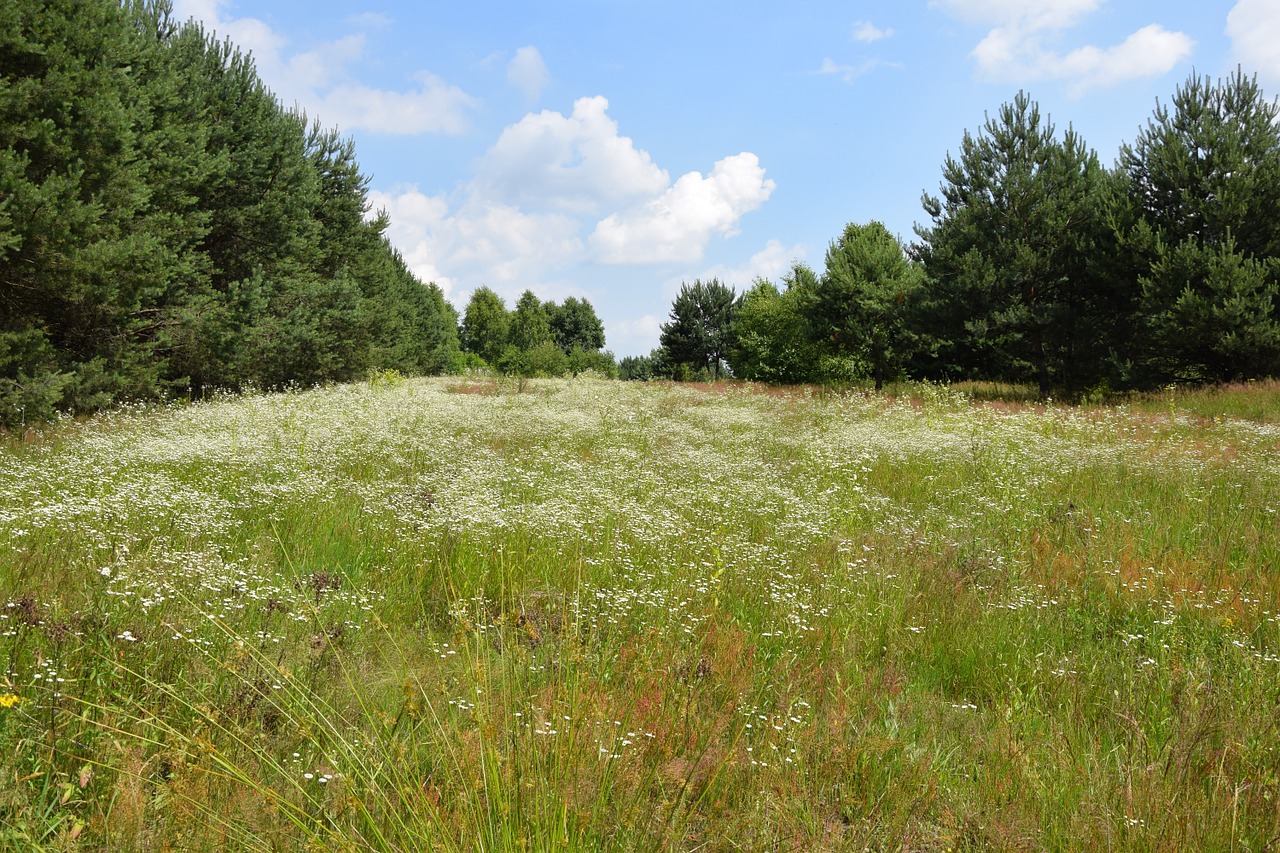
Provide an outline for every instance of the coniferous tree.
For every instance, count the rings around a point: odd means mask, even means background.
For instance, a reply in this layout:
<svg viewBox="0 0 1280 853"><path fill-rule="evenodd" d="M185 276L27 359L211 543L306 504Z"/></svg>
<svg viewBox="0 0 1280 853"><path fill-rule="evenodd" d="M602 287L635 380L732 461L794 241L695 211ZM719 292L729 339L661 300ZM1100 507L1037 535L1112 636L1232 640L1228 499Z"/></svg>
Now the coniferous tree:
<svg viewBox="0 0 1280 853"><path fill-rule="evenodd" d="M161 367L152 353L154 320L151 302L172 271L181 240L171 235L152 201L144 142L148 140L148 45L119 4L64 2L4 4L0 12L0 201L0 358L0 421L47 416L55 407L94 408L122 394L142 393L155 384Z"/></svg>
<svg viewBox="0 0 1280 853"><path fill-rule="evenodd" d="M1276 373L1280 368L1280 216L1280 104L1265 99L1255 80L1240 72L1214 85L1208 77L1192 76L1175 94L1171 108L1160 105L1133 145L1122 148L1120 164L1132 213L1119 232L1140 263L1141 318L1146 344L1139 353L1148 383L1175 380L1216 381Z"/></svg>
<svg viewBox="0 0 1280 853"><path fill-rule="evenodd" d="M123 397L157 396L176 389L339 380L358 376L366 367L389 366L420 372L439 369L456 361L455 319L437 288L418 283L383 236L385 217L367 217L367 193L350 142L284 109L260 81L251 61L231 44L213 39L196 24L177 25L165 0L52 0L46 3L0 4L0 312L0 424L44 417L59 409L91 410Z"/></svg>
<svg viewBox="0 0 1280 853"><path fill-rule="evenodd" d="M965 133L959 159L948 156L944 167L941 199L927 195L922 199L933 225L917 229L922 242L915 248L927 271L929 293L925 295L937 325L929 331L944 345L957 368L966 374L1036 383L1044 396L1056 385L1076 385L1097 366L1080 364L1081 339L1092 334L1091 314L1107 284L1093 275L1088 260L1101 228L1100 201L1103 173L1095 155L1070 128L1059 141L1051 122L1041 120L1039 109L1024 92L993 117L989 117L978 137Z"/></svg>
<svg viewBox="0 0 1280 853"><path fill-rule="evenodd" d="M732 326L738 302L734 290L713 278L708 283L697 280L691 285L684 283L671 308L669 320L662 326L660 340L664 363L677 379L704 374L715 380L719 379L732 346Z"/></svg>
<svg viewBox="0 0 1280 853"><path fill-rule="evenodd" d="M886 380L897 378L917 344L917 338L910 326L911 312L920 284L920 271L909 262L901 242L881 223L873 221L866 226L849 224L840 238L831 244L826 256L826 269L810 304L811 324L818 337L826 342L833 352L865 365L879 392Z"/></svg>

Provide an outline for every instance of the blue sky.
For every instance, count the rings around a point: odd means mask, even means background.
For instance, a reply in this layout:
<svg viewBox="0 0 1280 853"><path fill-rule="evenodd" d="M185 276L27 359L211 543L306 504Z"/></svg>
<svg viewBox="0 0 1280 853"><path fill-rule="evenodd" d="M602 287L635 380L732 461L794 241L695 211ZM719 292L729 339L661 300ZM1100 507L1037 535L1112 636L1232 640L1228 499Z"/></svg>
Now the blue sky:
<svg viewBox="0 0 1280 853"><path fill-rule="evenodd" d="M908 242L922 219L921 192L937 193L944 157L1021 89L1027 91L1061 129L1071 124L1108 165L1192 71L1219 77L1242 65L1274 96L1280 89L1280 0L924 0L902 3L584 0L538 3L287 0L176 0L175 8L254 54L261 76L283 101L354 137L375 205L391 214L389 236L421 279L437 282L459 310L476 287L488 284L513 304L525 288L545 299L587 297L605 322L608 345L619 357L650 351L681 282L715 276L742 291L759 275L776 281L797 259L821 269L826 248L848 222L881 221Z"/></svg>

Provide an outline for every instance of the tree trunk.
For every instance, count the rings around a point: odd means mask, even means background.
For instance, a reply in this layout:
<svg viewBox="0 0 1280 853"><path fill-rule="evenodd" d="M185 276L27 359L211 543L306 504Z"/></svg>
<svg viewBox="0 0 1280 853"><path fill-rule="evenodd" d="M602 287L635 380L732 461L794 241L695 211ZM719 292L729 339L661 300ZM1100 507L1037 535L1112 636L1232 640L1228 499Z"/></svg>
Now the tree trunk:
<svg viewBox="0 0 1280 853"><path fill-rule="evenodd" d="M1037 329L1034 336L1035 346L1035 356L1039 395L1040 400L1046 400L1050 395L1051 390L1050 375L1045 352L1043 330Z"/></svg>

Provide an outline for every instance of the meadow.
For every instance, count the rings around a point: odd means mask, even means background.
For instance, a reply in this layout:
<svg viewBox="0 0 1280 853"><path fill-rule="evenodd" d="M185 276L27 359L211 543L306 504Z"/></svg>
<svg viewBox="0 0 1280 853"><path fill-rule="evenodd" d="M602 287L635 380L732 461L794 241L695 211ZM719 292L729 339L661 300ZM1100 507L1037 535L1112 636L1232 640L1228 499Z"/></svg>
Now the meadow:
<svg viewBox="0 0 1280 853"><path fill-rule="evenodd" d="M1280 386L1269 385L1088 407L983 401L954 388L919 384L886 394L728 385L710 388L590 380L404 379L389 374L367 383L118 411L14 434L0 442L0 849L212 850L1268 850L1280 843Z"/></svg>

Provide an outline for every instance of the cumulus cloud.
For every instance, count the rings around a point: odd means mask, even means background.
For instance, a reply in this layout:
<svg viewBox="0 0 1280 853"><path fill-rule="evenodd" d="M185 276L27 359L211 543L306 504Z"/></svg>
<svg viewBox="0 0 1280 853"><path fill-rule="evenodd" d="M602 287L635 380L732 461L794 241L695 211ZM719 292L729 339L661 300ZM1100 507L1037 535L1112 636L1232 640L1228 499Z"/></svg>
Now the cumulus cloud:
<svg viewBox="0 0 1280 853"><path fill-rule="evenodd" d="M894 29L881 29L869 21L858 21L853 24L852 36L854 40L859 42L870 43L882 40L891 37L894 33Z"/></svg>
<svg viewBox="0 0 1280 853"><path fill-rule="evenodd" d="M616 122L607 114L608 102L603 96L577 99L569 116L551 110L529 115L506 129L481 161L479 182L487 194L518 204L537 204L560 210L589 214L598 212L604 205L616 205L663 192L669 182L668 173L653 163L648 152L637 149L631 139L619 134Z"/></svg>
<svg viewBox="0 0 1280 853"><path fill-rule="evenodd" d="M1187 34L1170 31L1157 24L1148 25L1131 34L1120 44L1107 47L1088 45L1063 53L1052 45L1100 7L1102 0L937 0L934 4L969 22L994 25L972 52L981 77L991 81L1019 83L1040 80L1061 80L1067 82L1071 94L1078 96L1090 89L1113 86L1126 81L1164 74L1190 56L1195 44Z"/></svg>
<svg viewBox="0 0 1280 853"><path fill-rule="evenodd" d="M654 315L647 314L642 316L606 323L606 338L612 350L623 352L645 352L658 347L661 331L661 326L664 320Z"/></svg>
<svg viewBox="0 0 1280 853"><path fill-rule="evenodd" d="M1074 50L1056 62L1046 65L1046 76L1071 80L1070 92L1077 96L1092 88L1103 88L1123 81L1158 76L1165 73L1191 54L1195 43L1184 34L1169 31L1158 25L1153 24L1142 28L1131 35L1120 44L1106 49L1088 46Z"/></svg>
<svg viewBox="0 0 1280 853"><path fill-rule="evenodd" d="M775 187L754 154L744 152L718 161L707 176L693 171L671 183L668 174L629 138L620 134L603 97L579 98L569 116L551 110L529 115L507 128L478 164L476 174L450 194L429 195L412 186L369 194L372 210L386 209L390 220L388 235L415 274L442 287L449 296L458 298L481 283L514 293L529 287L543 294L554 291L563 272L581 263L640 264L699 261L711 239L734 235L742 216L764 204ZM766 252L751 259L752 274L772 275L785 268L786 260Z"/></svg>
<svg viewBox="0 0 1280 853"><path fill-rule="evenodd" d="M1257 73L1260 83L1272 91L1280 87L1280 53L1275 46L1280 43L1280 6L1272 0L1239 0L1227 16L1226 33L1231 40L1235 60L1246 73Z"/></svg>
<svg viewBox="0 0 1280 853"><path fill-rule="evenodd" d="M411 271L422 280L436 282L447 295L453 295L461 284L512 285L522 291L522 283L536 281L547 269L555 269L582 257L584 252L579 221L569 216L523 209L472 195L455 211L444 196L428 196L412 186L388 192L370 191L372 210L386 210L390 221L386 236L399 248Z"/></svg>
<svg viewBox="0 0 1280 853"><path fill-rule="evenodd" d="M693 172L687 173L661 195L629 210L612 214L599 222L590 238L590 244L597 258L604 263L627 264L670 262L695 262L701 258L707 244L713 236L733 236L741 216L758 208L769 198L776 186L774 181L765 177L765 171L754 153L744 152L718 161L708 176Z"/></svg>
<svg viewBox="0 0 1280 853"><path fill-rule="evenodd" d="M458 134L469 128L469 113L478 105L476 100L460 89L425 71L412 78L415 84L400 90L379 89L360 82L354 68L364 59L367 38L358 32L307 50L290 52L287 40L258 18L229 16L224 12L225 0L175 0L174 12L179 19L194 18L220 37L228 37L244 51L252 54L261 78L287 107L297 106L324 123L347 132L362 130L383 134L412 135L425 133ZM369 30L387 25L385 16L365 16L349 19L350 25Z"/></svg>
<svg viewBox="0 0 1280 853"><path fill-rule="evenodd" d="M717 265L706 270L698 277L704 279L715 278L742 291L746 290L758 277L774 281L781 279L791 269L794 262L803 258L806 253L802 245L794 245L789 247L777 240L769 240L764 248L752 255L745 263L736 265Z"/></svg>
<svg viewBox="0 0 1280 853"><path fill-rule="evenodd" d="M517 50L507 67L507 80L524 94L531 103L537 101L543 90L550 80L550 73L537 47L527 46Z"/></svg>

